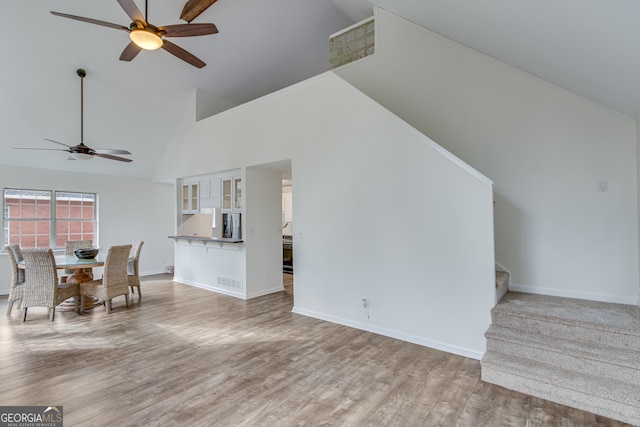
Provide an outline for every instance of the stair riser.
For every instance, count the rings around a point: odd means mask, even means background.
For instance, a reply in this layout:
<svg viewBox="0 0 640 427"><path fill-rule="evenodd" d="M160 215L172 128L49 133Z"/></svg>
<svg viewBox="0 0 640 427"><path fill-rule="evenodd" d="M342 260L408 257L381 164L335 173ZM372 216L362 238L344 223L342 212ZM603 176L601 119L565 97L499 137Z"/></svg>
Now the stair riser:
<svg viewBox="0 0 640 427"><path fill-rule="evenodd" d="M594 376L589 373L576 371L567 371L554 365L550 365L537 362L531 362L510 356L504 356L499 353L487 352L481 362L482 369L487 368L545 384L551 389L563 388L566 392L578 395L590 396L593 400L614 401L624 405L633 407L640 410L640 396L637 392L637 385ZM551 397L546 399L553 400Z"/></svg>
<svg viewBox="0 0 640 427"><path fill-rule="evenodd" d="M500 302L500 301L508 291L509 285L509 274L505 272L496 271L496 302Z"/></svg>
<svg viewBox="0 0 640 427"><path fill-rule="evenodd" d="M546 321L538 319L514 316L507 313L503 313L498 310L493 310L492 315L494 325L525 331L542 335L546 335L563 339L575 340L577 338L584 342L588 342L607 345L629 350L640 351L640 336L634 335L627 335L603 330L593 329L567 324Z"/></svg>
<svg viewBox="0 0 640 427"><path fill-rule="evenodd" d="M637 425L640 421L640 408L607 399L599 398L589 394L582 393L556 385L551 385L546 383L499 370L491 366L482 365L482 380L513 390L590 412L606 417Z"/></svg>
<svg viewBox="0 0 640 427"><path fill-rule="evenodd" d="M586 372L590 374L601 378L610 379L634 385L640 383L640 357L635 360L626 360L618 363L625 363L625 365L613 364L606 360L597 360L583 357L583 355L567 353L564 349L562 351L528 346L524 344L492 338L487 339L487 350L520 358L547 364L571 371Z"/></svg>

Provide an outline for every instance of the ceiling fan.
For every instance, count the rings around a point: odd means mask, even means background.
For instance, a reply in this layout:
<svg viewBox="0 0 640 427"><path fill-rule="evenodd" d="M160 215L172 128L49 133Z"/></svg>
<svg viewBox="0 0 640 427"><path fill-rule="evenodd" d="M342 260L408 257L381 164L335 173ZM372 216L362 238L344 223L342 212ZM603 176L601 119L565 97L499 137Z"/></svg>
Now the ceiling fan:
<svg viewBox="0 0 640 427"><path fill-rule="evenodd" d="M131 41L122 52L119 59L123 61L132 61L141 50L154 50L161 48L182 60L198 68L202 68L206 65L202 60L175 44L162 37L185 37L207 35L219 33L217 28L213 23L190 24L181 24L162 26L157 27L149 23L146 17L148 10L147 0L145 0L145 17L140 11L133 0L117 0L121 7L133 22L127 27L121 25L84 17L51 11L53 15L125 31L129 33Z"/></svg>
<svg viewBox="0 0 640 427"><path fill-rule="evenodd" d="M66 149L56 148L58 149L14 147L14 149L40 150L63 151L70 153L69 160L90 160L95 156L107 159L125 162L130 162L133 160L115 155L116 154L130 155L130 151L115 149L94 149L84 145L83 140L83 81L86 76L86 71L82 69L78 69L76 72L80 78L81 84L81 120L80 144L75 146L71 146L60 142L45 138L44 140L67 147Z"/></svg>

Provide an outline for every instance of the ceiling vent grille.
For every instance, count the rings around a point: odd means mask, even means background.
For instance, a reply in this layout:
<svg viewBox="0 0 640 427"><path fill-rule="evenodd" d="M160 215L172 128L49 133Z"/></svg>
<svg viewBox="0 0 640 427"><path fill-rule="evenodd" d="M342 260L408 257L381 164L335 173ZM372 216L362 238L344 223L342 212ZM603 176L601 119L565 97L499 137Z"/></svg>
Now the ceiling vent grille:
<svg viewBox="0 0 640 427"><path fill-rule="evenodd" d="M375 25L374 16L352 26L340 32L330 36L330 66L332 69L374 54L375 48Z"/></svg>

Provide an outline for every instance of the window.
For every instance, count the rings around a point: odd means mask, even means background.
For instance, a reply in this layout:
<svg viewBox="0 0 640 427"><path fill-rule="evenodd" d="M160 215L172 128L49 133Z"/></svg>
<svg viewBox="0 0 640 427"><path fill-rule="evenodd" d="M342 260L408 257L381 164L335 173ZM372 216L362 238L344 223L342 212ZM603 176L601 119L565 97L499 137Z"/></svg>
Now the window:
<svg viewBox="0 0 640 427"><path fill-rule="evenodd" d="M67 240L91 240L96 241L96 195L91 193L56 192L42 190L4 189L3 200L3 237L4 245L13 244L18 244L23 248L62 248Z"/></svg>
<svg viewBox="0 0 640 427"><path fill-rule="evenodd" d="M64 247L66 240L90 240L95 241L94 237L95 219L95 194L60 192L56 192L55 203L55 232L56 240L55 247Z"/></svg>

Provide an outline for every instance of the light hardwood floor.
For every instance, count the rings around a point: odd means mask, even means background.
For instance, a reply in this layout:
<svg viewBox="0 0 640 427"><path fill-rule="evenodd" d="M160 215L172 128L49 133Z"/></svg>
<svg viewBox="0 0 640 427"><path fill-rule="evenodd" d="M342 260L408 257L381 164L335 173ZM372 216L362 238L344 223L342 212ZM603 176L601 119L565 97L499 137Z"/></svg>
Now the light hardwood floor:
<svg viewBox="0 0 640 427"><path fill-rule="evenodd" d="M624 424L481 382L479 361L290 313L293 304L291 279L283 292L245 301L173 282L167 274L143 279L143 304L135 296L127 309L122 298L116 299L108 316L101 306L82 315L73 312L57 313L54 323L47 321L45 309L30 309L26 324L15 307L11 319L3 315L0 324L0 405L63 405L65 426L379 426L620 426ZM0 313L6 311L6 296L0 300Z"/></svg>

